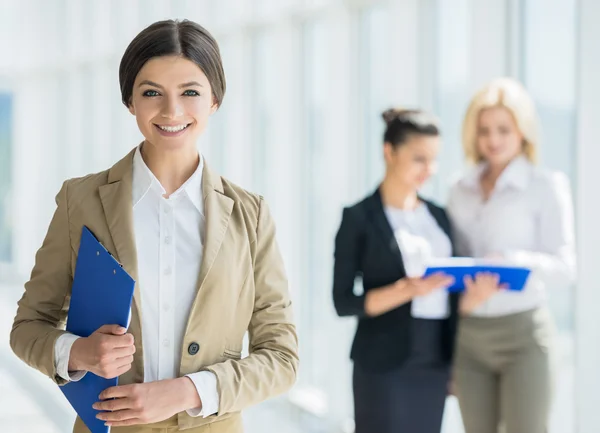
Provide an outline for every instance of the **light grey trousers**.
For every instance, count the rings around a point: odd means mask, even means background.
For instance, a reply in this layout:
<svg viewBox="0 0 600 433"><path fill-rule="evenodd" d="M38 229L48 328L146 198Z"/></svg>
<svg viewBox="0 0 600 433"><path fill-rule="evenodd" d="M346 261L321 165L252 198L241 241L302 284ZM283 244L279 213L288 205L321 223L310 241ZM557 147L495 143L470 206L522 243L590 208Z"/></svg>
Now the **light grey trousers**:
<svg viewBox="0 0 600 433"><path fill-rule="evenodd" d="M554 325L547 307L502 317L486 318L466 317L461 320L459 327L453 378L466 433L546 433L552 399Z"/></svg>

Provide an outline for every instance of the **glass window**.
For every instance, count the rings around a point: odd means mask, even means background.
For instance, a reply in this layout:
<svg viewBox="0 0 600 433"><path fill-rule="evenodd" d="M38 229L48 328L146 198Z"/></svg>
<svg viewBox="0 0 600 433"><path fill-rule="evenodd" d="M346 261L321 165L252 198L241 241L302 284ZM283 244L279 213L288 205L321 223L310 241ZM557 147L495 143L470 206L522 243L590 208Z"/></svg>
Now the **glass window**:
<svg viewBox="0 0 600 433"><path fill-rule="evenodd" d="M526 0L524 4L524 18L522 64L522 79L535 100L540 118L542 137L540 149L541 161L543 165L565 172L574 180L574 172L576 81L575 83L576 69L577 43L576 14L577 0Z"/></svg>
<svg viewBox="0 0 600 433"><path fill-rule="evenodd" d="M397 106L401 101L394 101L390 91L390 71L388 57L390 50L390 21L388 8L384 6L375 6L366 10L361 14L359 26L360 50L358 58L360 75L358 92L361 92L361 132L363 154L364 158L361 162L363 177L362 187L374 188L381 179L384 172L384 166L381 147L385 124L381 117L381 113L391 106Z"/></svg>
<svg viewBox="0 0 600 433"><path fill-rule="evenodd" d="M327 95L327 81L326 70L323 66L327 64L326 39L326 29L323 22L311 22L305 26L303 34L303 92L305 115L305 131L302 163L303 191L302 202L306 204L298 209L302 212L303 232L310 235L302 238L306 273L306 280L303 285L308 289L303 298L303 305L313 305L313 308L303 308L301 322L304 343L303 353L308 357L306 378L311 384L322 383L317 376L321 373L328 373L318 368L318 320L316 316L320 313L318 308L321 289L324 282L321 276L323 272L322 265L329 265L329 257L323 257L323 249L318 247L323 243L322 225L319 220L320 199L322 186L319 177L320 162L323 158L324 146L324 106Z"/></svg>
<svg viewBox="0 0 600 433"><path fill-rule="evenodd" d="M521 78L535 100L540 120L541 132L541 140L539 150L541 166L562 171L570 177L574 195L576 190L575 179L576 120L577 86L576 80L577 68L577 0L523 0L522 5ZM551 424L554 430L568 433L573 432L575 426L574 387L574 338L573 325L574 319L573 288L559 287L550 290L548 298L558 327L558 350L557 387L555 404Z"/></svg>
<svg viewBox="0 0 600 433"><path fill-rule="evenodd" d="M469 0L441 0L435 12L436 32L436 50L437 54L435 81L434 112L440 118L443 143L440 150L438 172L428 187L427 195L437 199L445 197L454 177L463 167L464 156L461 139L463 119L472 90L470 80L472 76L471 66L472 58L470 49L471 39L471 13Z"/></svg>
<svg viewBox="0 0 600 433"><path fill-rule="evenodd" d="M12 262L12 229L11 208L12 198L11 196L12 186L12 117L13 104L12 95L5 93L0 93L0 262Z"/></svg>
<svg viewBox="0 0 600 433"><path fill-rule="evenodd" d="M252 46L252 54L251 75L253 94L249 101L250 105L247 112L252 113L253 121L251 126L252 130L251 143L252 150L253 182L253 190L260 194L266 194L265 165L269 123L269 96L270 83L274 83L276 79L275 72L275 64L273 57L273 46L271 37L266 30L256 34Z"/></svg>

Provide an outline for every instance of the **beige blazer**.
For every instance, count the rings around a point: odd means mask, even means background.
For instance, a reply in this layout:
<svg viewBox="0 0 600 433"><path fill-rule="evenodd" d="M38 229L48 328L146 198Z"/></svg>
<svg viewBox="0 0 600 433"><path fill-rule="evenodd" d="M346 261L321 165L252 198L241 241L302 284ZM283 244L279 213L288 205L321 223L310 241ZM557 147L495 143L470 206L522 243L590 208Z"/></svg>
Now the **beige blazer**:
<svg viewBox="0 0 600 433"><path fill-rule="evenodd" d="M240 410L288 390L295 382L298 366L298 346L285 270L275 238L275 226L267 205L260 196L248 192L214 173L205 164L202 189L206 218L206 241L199 277L197 294L190 312L181 355L180 375L206 370L213 372L217 377L220 406L217 414L206 418L193 418L182 412L177 415L176 424L181 430L214 423L210 428L211 433L241 431ZM65 182L56 199L57 207L43 244L37 253L33 271L20 301L10 337L11 348L22 360L51 378L60 385L64 382L57 374L54 363L54 344L64 331L82 226L86 225L132 277L137 280L137 263L132 214L132 171L134 150L109 170ZM129 331L135 336L136 354L131 370L119 378L121 384L142 383L144 378L141 327L141 287L136 283ZM249 334L249 356L241 360L242 342L247 330ZM188 354L188 345L197 343L200 350L194 355ZM78 419L75 432L88 432Z"/></svg>

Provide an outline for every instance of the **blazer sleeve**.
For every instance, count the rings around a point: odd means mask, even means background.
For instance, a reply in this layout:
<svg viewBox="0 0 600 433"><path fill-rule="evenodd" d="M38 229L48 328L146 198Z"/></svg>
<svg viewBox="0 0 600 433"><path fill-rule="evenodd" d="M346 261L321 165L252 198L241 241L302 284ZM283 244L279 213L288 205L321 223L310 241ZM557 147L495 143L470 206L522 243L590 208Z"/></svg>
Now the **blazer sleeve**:
<svg viewBox="0 0 600 433"><path fill-rule="evenodd" d="M230 360L210 366L203 369L212 372L217 376L219 395L219 409L217 415L240 411L290 389L295 382L299 363L297 334L293 319L293 313L283 261L275 237L275 225L265 202L261 199L258 219L254 263L255 296L253 312L249 327L249 356L241 360Z"/></svg>
<svg viewBox="0 0 600 433"><path fill-rule="evenodd" d="M60 336L66 333L63 329L66 321L70 289L72 284L71 261L71 249L69 229L67 197L68 193L68 182L65 182L56 198L57 207L42 245L36 254L35 263L29 280L25 285L25 291L20 300L10 336L10 345L15 354L26 363L46 375L59 384L67 382L57 374L54 358L55 343Z"/></svg>
<svg viewBox="0 0 600 433"><path fill-rule="evenodd" d="M333 298L335 308L339 316L365 316L365 295L355 295L354 290L355 279L359 273L360 254L362 246L361 235L358 224L349 208L345 208L343 212L341 224L337 233L335 240L334 265Z"/></svg>

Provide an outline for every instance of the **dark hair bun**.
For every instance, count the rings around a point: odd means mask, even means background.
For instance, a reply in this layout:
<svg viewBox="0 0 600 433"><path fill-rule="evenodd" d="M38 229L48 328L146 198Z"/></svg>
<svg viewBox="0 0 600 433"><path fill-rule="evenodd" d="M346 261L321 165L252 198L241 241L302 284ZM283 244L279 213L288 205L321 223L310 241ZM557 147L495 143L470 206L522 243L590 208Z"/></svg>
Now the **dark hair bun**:
<svg viewBox="0 0 600 433"><path fill-rule="evenodd" d="M406 142L411 135L424 135L435 136L439 135L439 128L437 119L432 115L426 112L420 110L395 108L390 108L382 113L382 117L387 126L384 136L384 141L396 146L400 145Z"/></svg>
<svg viewBox="0 0 600 433"><path fill-rule="evenodd" d="M382 117L386 124L389 125L393 120L397 118L398 109L390 108L382 113Z"/></svg>

